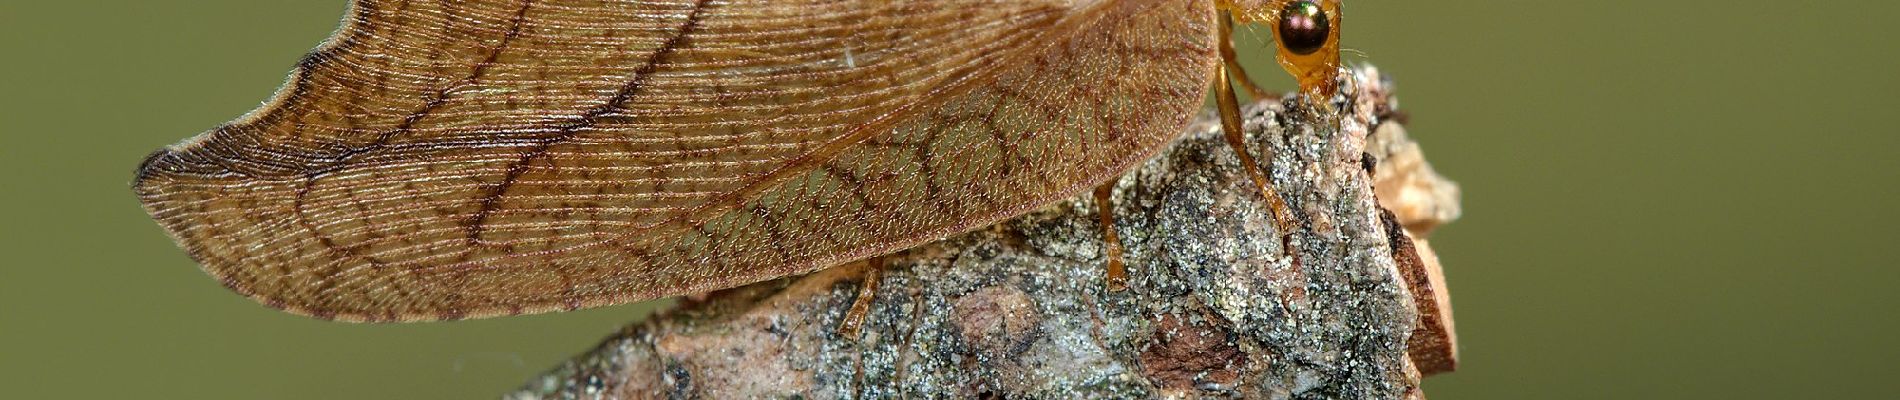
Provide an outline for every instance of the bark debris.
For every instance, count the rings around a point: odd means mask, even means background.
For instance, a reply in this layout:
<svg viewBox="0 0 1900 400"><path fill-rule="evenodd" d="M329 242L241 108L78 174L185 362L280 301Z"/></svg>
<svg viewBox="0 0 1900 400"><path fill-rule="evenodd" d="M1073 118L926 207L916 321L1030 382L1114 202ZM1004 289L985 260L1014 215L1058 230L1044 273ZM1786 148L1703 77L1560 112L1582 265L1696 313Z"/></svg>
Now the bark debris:
<svg viewBox="0 0 1900 400"><path fill-rule="evenodd" d="M1251 187L1211 116L1200 119L1179 142L1119 180L1113 205L1130 275L1127 291L1105 290L1100 226L1088 193L1001 224L891 255L861 336L841 337L836 328L858 291L863 263L711 293L621 330L595 348L534 379L507 398L1085 398L1234 397L1273 399L1420 399L1419 378L1455 367L1455 344L1442 271L1422 235L1459 215L1456 186L1432 171L1401 127L1388 80L1364 66L1328 105L1291 100L1257 103L1243 110L1253 154L1272 163L1272 181L1303 221L1286 248L1261 196Z"/></svg>

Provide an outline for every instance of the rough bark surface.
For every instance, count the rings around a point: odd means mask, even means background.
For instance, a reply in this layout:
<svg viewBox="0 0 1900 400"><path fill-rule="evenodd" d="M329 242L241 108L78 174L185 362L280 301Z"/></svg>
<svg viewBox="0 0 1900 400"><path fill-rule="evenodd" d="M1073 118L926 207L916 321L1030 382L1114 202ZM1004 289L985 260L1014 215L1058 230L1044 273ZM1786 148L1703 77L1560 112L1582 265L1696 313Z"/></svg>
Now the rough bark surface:
<svg viewBox="0 0 1900 400"><path fill-rule="evenodd" d="M1259 103L1243 110L1253 153L1271 164L1272 181L1303 221L1284 243L1266 207L1209 117L1191 126L1181 141L1118 181L1113 207L1130 275L1127 291L1106 291L1100 226L1090 195L1063 201L1004 223L890 256L861 335L846 338L835 329L857 295L864 262L713 293L619 331L592 350L533 380L508 398L1094 398L1235 397L1277 399L1363 399L1418 398L1420 374L1450 370L1455 362L1449 307L1436 259L1416 236L1457 216L1456 187L1430 171L1397 124L1387 81L1364 67L1328 106L1292 101ZM1380 193L1406 203L1380 205L1371 171L1379 171Z"/></svg>

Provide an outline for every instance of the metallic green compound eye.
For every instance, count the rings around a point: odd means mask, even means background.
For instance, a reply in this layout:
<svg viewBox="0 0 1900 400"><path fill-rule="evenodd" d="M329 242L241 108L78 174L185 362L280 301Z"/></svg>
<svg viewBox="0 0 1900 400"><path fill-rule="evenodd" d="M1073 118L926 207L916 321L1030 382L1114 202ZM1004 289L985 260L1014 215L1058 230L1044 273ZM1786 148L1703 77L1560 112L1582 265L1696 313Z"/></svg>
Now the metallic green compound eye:
<svg viewBox="0 0 1900 400"><path fill-rule="evenodd" d="M1307 55L1319 50L1327 43L1331 29L1329 17L1318 3L1309 0L1289 2L1281 11L1277 31L1280 43L1289 52L1300 55Z"/></svg>

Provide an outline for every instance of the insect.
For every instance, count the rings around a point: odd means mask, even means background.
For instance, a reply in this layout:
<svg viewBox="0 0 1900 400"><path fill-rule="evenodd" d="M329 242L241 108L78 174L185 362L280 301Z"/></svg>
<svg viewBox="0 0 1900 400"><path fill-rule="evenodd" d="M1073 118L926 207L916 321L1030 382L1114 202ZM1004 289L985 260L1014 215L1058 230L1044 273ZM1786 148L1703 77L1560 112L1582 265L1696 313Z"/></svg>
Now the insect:
<svg viewBox="0 0 1900 400"><path fill-rule="evenodd" d="M1275 32L1280 59L1308 95L1329 95L1338 67L1338 0L1177 0L895 1L888 0L636 1L472 0L455 2L355 1L340 32L304 59L274 99L253 113L148 156L133 185L145 208L208 273L242 295L287 312L343 321L445 320L578 309L731 287L873 257L1005 219L1106 182L1163 148L1198 110L1212 82L1230 142L1240 141L1234 84L1258 92L1233 60L1233 22L1264 24ZM1284 224L1289 213L1245 151L1240 157ZM1118 288L1125 273L1111 256L1107 284Z"/></svg>

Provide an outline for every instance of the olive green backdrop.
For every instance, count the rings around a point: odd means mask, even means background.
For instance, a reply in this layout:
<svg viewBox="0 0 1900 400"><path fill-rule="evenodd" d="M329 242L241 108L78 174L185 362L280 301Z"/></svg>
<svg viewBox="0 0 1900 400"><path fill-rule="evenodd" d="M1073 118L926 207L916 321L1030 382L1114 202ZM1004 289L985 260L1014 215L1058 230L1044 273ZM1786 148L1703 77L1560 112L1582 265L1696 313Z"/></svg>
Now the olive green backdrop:
<svg viewBox="0 0 1900 400"><path fill-rule="evenodd" d="M1440 171L1464 184L1466 216L1433 238L1449 272L1464 360L1462 371L1427 380L1433 399L1772 398L1894 398L1900 298L1894 248L1900 236L1900 132L1893 117L1900 102L1900 4L1886 1L1483 1L1349 0L1345 44L1396 77L1412 130ZM227 292L199 271L142 212L127 186L134 167L146 153L238 116L270 96L297 58L331 32L345 7L342 0L111 0L103 1L6 1L0 14L0 197L0 398L471 398L497 395L649 310L635 305L561 314L417 325L357 325L323 322L271 311ZM1256 52L1249 65L1273 87L1289 88L1289 81Z"/></svg>

